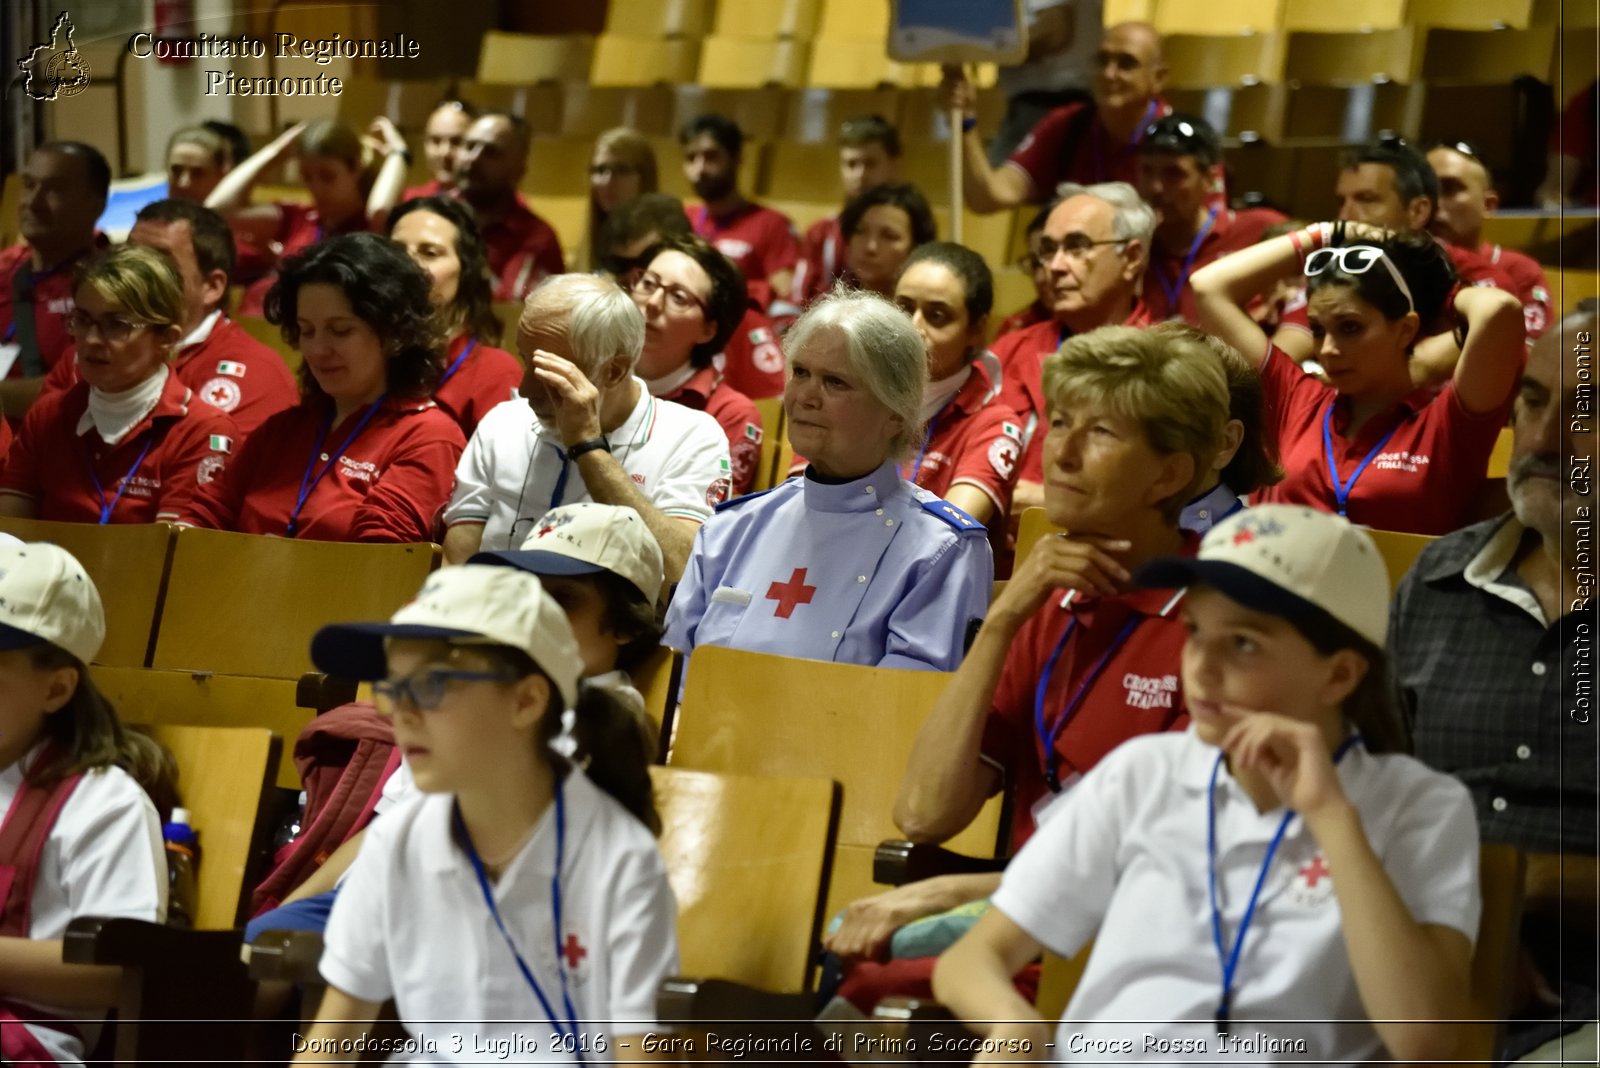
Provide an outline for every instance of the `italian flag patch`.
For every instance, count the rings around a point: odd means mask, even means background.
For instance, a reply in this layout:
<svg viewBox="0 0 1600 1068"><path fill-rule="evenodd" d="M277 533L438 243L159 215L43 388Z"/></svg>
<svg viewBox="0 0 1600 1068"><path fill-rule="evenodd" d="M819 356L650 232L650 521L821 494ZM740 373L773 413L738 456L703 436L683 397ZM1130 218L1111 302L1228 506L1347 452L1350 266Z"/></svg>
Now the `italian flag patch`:
<svg viewBox="0 0 1600 1068"><path fill-rule="evenodd" d="M223 435L209 435L209 446L211 451L227 454L231 452L232 441L231 437Z"/></svg>
<svg viewBox="0 0 1600 1068"><path fill-rule="evenodd" d="M241 378L245 376L246 372L246 366L240 363L229 361L220 361L217 366L217 372L222 375Z"/></svg>

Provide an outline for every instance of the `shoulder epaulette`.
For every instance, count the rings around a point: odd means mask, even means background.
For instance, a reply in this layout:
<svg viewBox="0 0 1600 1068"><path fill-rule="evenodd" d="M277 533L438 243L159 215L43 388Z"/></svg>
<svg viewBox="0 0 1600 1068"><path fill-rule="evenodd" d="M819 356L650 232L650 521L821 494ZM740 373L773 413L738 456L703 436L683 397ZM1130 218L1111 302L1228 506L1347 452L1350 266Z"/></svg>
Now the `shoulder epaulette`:
<svg viewBox="0 0 1600 1068"><path fill-rule="evenodd" d="M940 519L950 526L963 533L987 534L987 528L970 515L951 503L940 498L934 497L922 501L921 505L924 511Z"/></svg>
<svg viewBox="0 0 1600 1068"><path fill-rule="evenodd" d="M777 486L765 490L757 491L731 498L715 506L714 512L719 513L742 505L773 492Z"/></svg>

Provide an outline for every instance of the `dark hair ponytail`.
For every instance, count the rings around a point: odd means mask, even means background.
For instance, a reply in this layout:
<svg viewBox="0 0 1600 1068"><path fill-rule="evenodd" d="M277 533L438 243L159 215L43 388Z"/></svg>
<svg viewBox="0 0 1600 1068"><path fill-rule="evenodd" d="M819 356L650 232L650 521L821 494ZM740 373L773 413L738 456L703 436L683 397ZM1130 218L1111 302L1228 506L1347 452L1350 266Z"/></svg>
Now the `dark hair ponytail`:
<svg viewBox="0 0 1600 1068"><path fill-rule="evenodd" d="M32 666L41 672L73 667L78 673L78 686L65 705L44 719L44 733L56 746L56 758L28 769L28 779L31 785L46 786L77 773L110 766L120 767L145 790L164 820L178 800L176 763L166 748L143 731L123 725L110 701L97 689L84 663L62 648L46 643L32 649Z"/></svg>
<svg viewBox="0 0 1600 1068"><path fill-rule="evenodd" d="M1362 734L1364 747L1371 753L1411 753L1413 748L1411 736L1398 699L1398 690L1392 678L1389 659L1386 651L1327 614L1319 611L1290 621L1320 654L1328 656L1342 649L1352 649L1367 660L1367 672L1343 702L1343 716Z"/></svg>
<svg viewBox="0 0 1600 1068"><path fill-rule="evenodd" d="M590 779L656 834L660 834L661 824L655 805L649 765L657 744L654 724L604 687L584 685L580 689L574 727L577 750L573 758ZM555 730L559 731L559 717L553 715L546 718Z"/></svg>

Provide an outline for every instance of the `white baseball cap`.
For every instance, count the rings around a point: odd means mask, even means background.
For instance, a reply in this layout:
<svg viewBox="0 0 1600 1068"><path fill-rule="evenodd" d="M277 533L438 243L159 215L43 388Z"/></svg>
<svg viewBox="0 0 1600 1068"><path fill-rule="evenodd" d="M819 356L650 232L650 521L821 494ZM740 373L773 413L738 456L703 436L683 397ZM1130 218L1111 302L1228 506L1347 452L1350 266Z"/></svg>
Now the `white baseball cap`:
<svg viewBox="0 0 1600 1068"><path fill-rule="evenodd" d="M567 709L575 706L583 663L564 610L543 590L536 576L519 570L470 564L433 571L413 601L399 609L388 623L337 624L324 627L312 638L311 659L320 670L348 679L373 680L387 677L386 638L441 640L458 645L500 645L524 651L555 684Z"/></svg>
<svg viewBox="0 0 1600 1068"><path fill-rule="evenodd" d="M539 575L570 576L610 571L638 589L649 605L655 605L665 581L663 555L659 543L637 512L629 507L589 502L560 506L546 513L517 550L486 551L475 554L468 562L515 567Z"/></svg>
<svg viewBox="0 0 1600 1068"><path fill-rule="evenodd" d="M27 649L47 642L62 648L86 664L98 653L105 638L105 618L101 599L95 586L78 561L69 552L51 543L0 542L0 650Z"/></svg>
<svg viewBox="0 0 1600 1068"><path fill-rule="evenodd" d="M1199 582L1252 609L1282 616L1293 622L1314 621L1317 616L1330 617L1381 649L1386 644L1390 591L1387 569L1371 537L1361 528L1336 515L1296 505L1266 504L1241 510L1206 533L1196 558L1169 557L1155 560L1139 570L1136 581L1145 586L1174 587Z"/></svg>

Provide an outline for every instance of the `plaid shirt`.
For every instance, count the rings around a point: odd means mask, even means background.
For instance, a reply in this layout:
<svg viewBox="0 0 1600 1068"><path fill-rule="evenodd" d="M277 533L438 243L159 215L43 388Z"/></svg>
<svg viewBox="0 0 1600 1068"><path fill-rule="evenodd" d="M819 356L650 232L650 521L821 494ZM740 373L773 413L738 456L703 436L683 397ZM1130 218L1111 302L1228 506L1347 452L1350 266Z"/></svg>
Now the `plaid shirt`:
<svg viewBox="0 0 1600 1068"><path fill-rule="evenodd" d="M1536 599L1512 566L1525 528L1509 514L1444 536L1425 549L1396 592L1388 642L1403 703L1414 729L1416 755L1429 765L1457 776L1472 791L1484 840L1509 843L1529 851L1597 852L1596 724L1575 722L1574 679L1593 679L1592 667L1573 663L1574 613L1547 625Z"/></svg>

